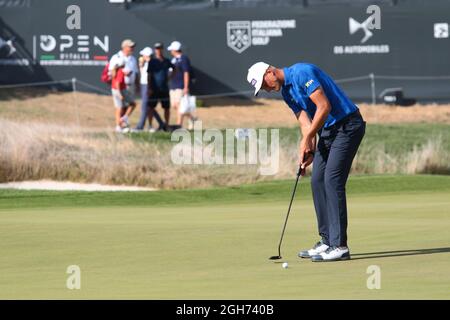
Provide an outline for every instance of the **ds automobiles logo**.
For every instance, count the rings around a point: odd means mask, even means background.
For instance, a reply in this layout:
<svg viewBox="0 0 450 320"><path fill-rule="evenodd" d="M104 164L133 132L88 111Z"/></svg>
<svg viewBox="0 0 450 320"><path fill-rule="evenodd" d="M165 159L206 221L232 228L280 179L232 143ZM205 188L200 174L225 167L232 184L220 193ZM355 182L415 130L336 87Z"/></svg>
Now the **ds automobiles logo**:
<svg viewBox="0 0 450 320"><path fill-rule="evenodd" d="M355 33L359 30L361 30L364 32L364 36L359 43L363 44L364 43L373 36L373 32L370 30L376 30L374 29L381 30L381 10L379 6L375 5L370 5L365 12L369 14L372 13L366 20L360 23L350 16L349 21L349 31L351 35Z"/></svg>

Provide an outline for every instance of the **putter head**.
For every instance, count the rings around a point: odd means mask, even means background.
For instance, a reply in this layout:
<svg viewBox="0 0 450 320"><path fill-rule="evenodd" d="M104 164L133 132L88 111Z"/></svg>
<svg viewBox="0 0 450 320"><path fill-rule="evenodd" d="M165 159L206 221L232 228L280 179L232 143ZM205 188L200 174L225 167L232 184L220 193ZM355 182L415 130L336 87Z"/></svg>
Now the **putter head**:
<svg viewBox="0 0 450 320"><path fill-rule="evenodd" d="M282 257L278 255L279 256L272 256L268 259L271 260L277 260L282 259Z"/></svg>

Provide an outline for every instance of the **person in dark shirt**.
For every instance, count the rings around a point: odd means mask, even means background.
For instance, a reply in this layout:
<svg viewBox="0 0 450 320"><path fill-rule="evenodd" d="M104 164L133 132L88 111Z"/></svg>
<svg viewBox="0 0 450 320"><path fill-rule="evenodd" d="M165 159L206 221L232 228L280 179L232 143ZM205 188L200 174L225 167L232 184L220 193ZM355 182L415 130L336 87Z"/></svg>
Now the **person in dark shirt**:
<svg viewBox="0 0 450 320"><path fill-rule="evenodd" d="M148 65L148 72L149 104L150 110L148 115L150 124L152 122L154 111L159 101L164 110L165 130L168 130L170 115L170 104L168 80L169 71L173 66L169 59L165 58L163 54L163 43L157 42L154 46L154 55Z"/></svg>
<svg viewBox="0 0 450 320"><path fill-rule="evenodd" d="M189 95L191 78L191 66L189 58L182 52L182 47L181 43L177 41L173 41L167 49L170 51L173 57L171 61L173 68L170 79L170 102L172 106L177 112L177 125L182 126L184 117L187 116L193 123L195 119L192 114L188 113L184 113L182 114L179 112L181 100L184 96Z"/></svg>

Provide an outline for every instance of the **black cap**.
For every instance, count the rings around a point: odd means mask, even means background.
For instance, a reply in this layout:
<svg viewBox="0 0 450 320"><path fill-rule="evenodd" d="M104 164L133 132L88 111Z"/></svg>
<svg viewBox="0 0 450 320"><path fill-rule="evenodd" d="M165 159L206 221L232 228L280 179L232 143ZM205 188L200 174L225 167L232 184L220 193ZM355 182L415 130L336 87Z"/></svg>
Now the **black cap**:
<svg viewBox="0 0 450 320"><path fill-rule="evenodd" d="M154 44L154 48L163 48L163 43L159 42L157 42Z"/></svg>

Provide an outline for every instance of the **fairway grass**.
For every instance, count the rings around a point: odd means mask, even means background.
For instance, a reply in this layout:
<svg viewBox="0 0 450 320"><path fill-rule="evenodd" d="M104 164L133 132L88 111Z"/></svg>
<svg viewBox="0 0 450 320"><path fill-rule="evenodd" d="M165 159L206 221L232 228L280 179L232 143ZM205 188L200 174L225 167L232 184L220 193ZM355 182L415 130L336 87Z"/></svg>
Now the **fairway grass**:
<svg viewBox="0 0 450 320"><path fill-rule="evenodd" d="M289 269L282 269L281 264L267 260L269 256L276 254L279 236L289 200L292 181L262 183L238 188L138 193L89 193L0 191L0 253L0 299L233 299L450 299L450 176L360 176L349 180L349 244L353 259L349 261L317 264L296 257L297 251L312 245L317 239L315 218L308 181L301 181L285 237L282 255L289 264ZM66 289L66 270L69 265L78 265L81 269L81 290ZM381 269L381 289L368 290L366 283L368 278L367 269L372 264Z"/></svg>

